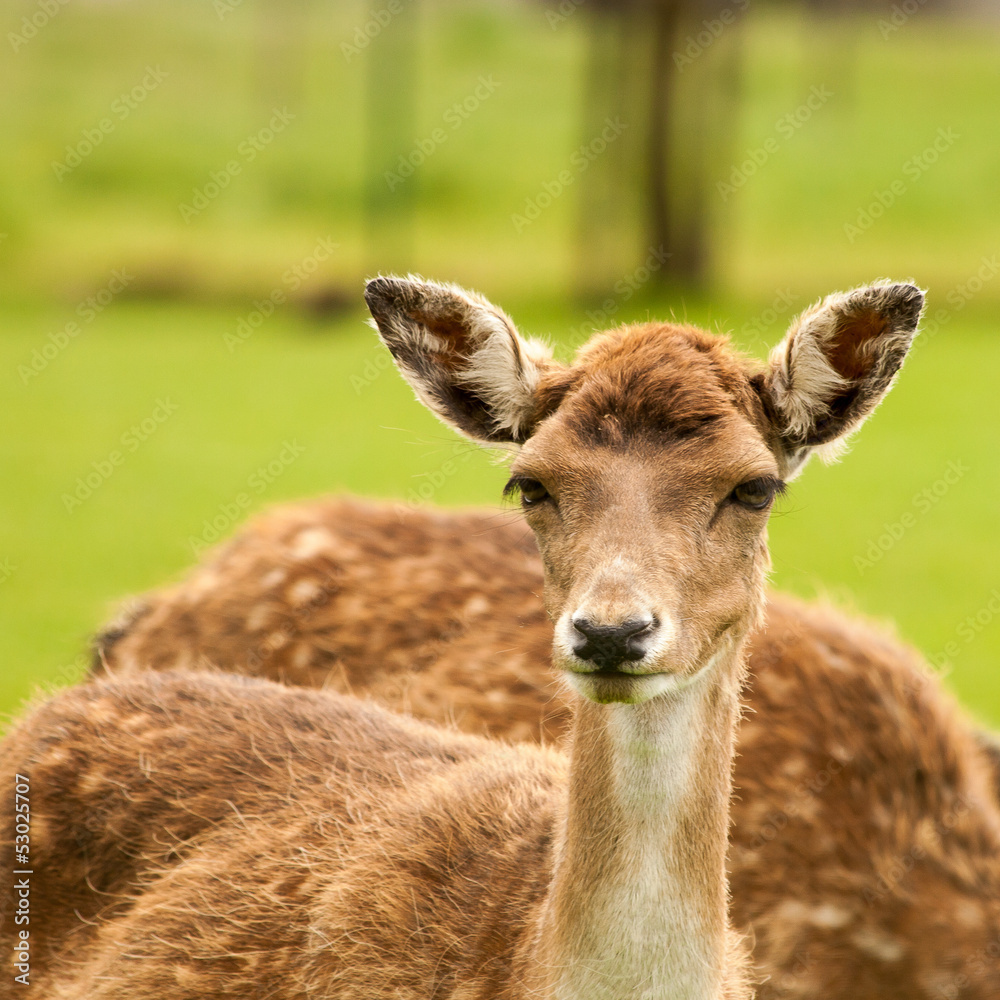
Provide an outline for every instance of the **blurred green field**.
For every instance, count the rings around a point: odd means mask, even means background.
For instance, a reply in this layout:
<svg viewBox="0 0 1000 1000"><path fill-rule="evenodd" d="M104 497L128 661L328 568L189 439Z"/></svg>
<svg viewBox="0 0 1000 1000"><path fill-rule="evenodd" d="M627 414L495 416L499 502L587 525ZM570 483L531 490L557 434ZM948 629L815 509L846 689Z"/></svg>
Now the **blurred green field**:
<svg viewBox="0 0 1000 1000"><path fill-rule="evenodd" d="M362 57L346 61L339 48L368 14L364 4L303 4L288 18L280 5L246 0L220 20L209 3L68 4L23 50L0 62L0 296L2 507L0 538L0 711L12 711L37 683L69 678L90 634L120 598L174 577L191 563L206 520L238 520L269 503L341 490L396 498L429 483L435 504L498 503L504 472L435 423L410 397L356 310L328 319L284 303L244 341L236 331L324 238L338 244L302 288L339 290L357 304L369 254L360 204L363 179ZM888 619L948 674L948 683L979 718L1000 726L1000 553L997 389L1000 225L998 26L918 17L884 41L872 19L854 25L848 64L827 65L810 21L774 12L748 16L743 39L745 109L732 145L737 164L823 81L834 94L735 194L714 204L717 252L712 288L702 293L645 289L607 304L571 302L575 192L570 192L520 235L510 217L561 168L579 140L576 79L584 57L582 27L572 18L553 30L536 4L426 4L421 12L420 137L487 72L501 82L495 94L421 167L413 260L424 273L477 286L511 312L524 330L552 338L564 356L586 336L587 312L603 308L609 323L672 315L735 333L738 343L760 355L779 338L792 314L820 294L885 275L914 278L930 290L928 327L895 390L838 467L810 466L771 520L776 585ZM186 224L177 209L279 104L293 108L297 119L210 206ZM50 166L143 77L148 65L170 74L61 181ZM851 243L843 227L897 179L906 192ZM129 275L128 289L87 320L86 299L106 286L115 268ZM941 130L955 137L924 170L907 169ZM4 35L35 7L17 2L0 15ZM439 473L456 449L468 459L451 478ZM77 504L77 480L98 482ZM243 492L253 495L247 511L232 509Z"/></svg>
<svg viewBox="0 0 1000 1000"><path fill-rule="evenodd" d="M126 303L111 309L18 394L4 415L6 511L0 531L0 559L10 566L0 587L0 640L4 664L0 702L10 708L38 682L73 664L92 628L108 614L115 599L163 582L191 563L208 521L244 516L235 501L241 492L253 497L247 513L279 500L342 490L405 499L421 489L434 504L498 504L504 474L487 455L451 436L414 401L359 316L324 326L279 313L231 353L223 339L240 320L233 310ZM1000 604L995 554L1000 538L995 502L1000 489L993 396L1000 356L992 310L971 311L918 348L893 393L838 466L810 465L771 520L776 584L809 596L819 593L898 624L900 633L936 659L951 661L950 684L982 718L1000 724ZM7 373L23 362L61 319L58 310L8 312L0 333L0 358ZM575 315L546 305L513 304L521 328L571 341ZM683 314L695 321L713 323L721 310L695 302ZM97 475L92 495L76 504L77 479ZM734 303L730 313L736 331L753 316ZM464 459L450 478L440 472L457 451ZM979 614L971 640L961 623ZM627 310L626 318L644 318L649 306ZM949 641L958 645L957 655L943 655Z"/></svg>
<svg viewBox="0 0 1000 1000"><path fill-rule="evenodd" d="M366 60L379 38L357 57L342 52L373 9L363 2L244 0L221 19L207 0L149 0L114 4L69 4L13 56L0 61L0 234L0 289L9 295L56 294L73 303L124 265L136 276L133 288L207 296L266 294L324 236L338 243L338 252L315 277L351 290L371 267L363 217ZM770 136L779 150L727 200L712 191L716 287L756 301L787 287L809 295L884 274L911 274L948 289L969 278L981 256L995 253L1000 205L997 105L1000 94L1000 23L916 17L885 39L873 14L832 35L830 24L764 6L740 21L743 108L715 181L721 182ZM388 26L420 33L414 141L428 137L451 105L473 93L480 75L492 75L498 88L405 183L419 190L412 257L425 272L488 287L496 294L561 295L570 287L577 254L572 241L579 184L519 234L510 219L562 169L581 140L580 93L586 42L582 13L551 27L541 3L426 0L403 12L414 21ZM209 206L185 223L179 209L234 157L244 168ZM843 228L896 180L907 187L888 212L849 243ZM287 108L296 118L248 163L238 152L241 143L267 124L275 108ZM54 169L105 118L115 128L68 174ZM815 86L833 95L789 133L776 130L777 120L801 107ZM165 75L123 119L115 103L145 80L150 67ZM956 137L927 169L907 170L944 129ZM18 0L0 11L0 34L15 29L34 4Z"/></svg>

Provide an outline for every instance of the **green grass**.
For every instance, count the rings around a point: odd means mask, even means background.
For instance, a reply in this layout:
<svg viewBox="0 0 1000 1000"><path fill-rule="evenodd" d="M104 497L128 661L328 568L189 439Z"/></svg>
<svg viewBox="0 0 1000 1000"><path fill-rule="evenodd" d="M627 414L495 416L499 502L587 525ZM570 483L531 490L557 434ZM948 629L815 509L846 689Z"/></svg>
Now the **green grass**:
<svg viewBox="0 0 1000 1000"><path fill-rule="evenodd" d="M4 427L6 492L0 554L14 569L0 588L1 705L11 707L40 680L57 679L119 597L162 583L190 565L206 522L221 516L227 527L268 503L336 490L399 498L428 483L437 504L497 503L504 476L487 455L461 443L417 405L358 316L335 324L314 324L281 310L231 353L224 341L243 315L235 309L124 303L110 307L25 387L12 374L65 318L56 310L8 313L0 330L0 370L6 371ZM826 593L871 615L896 620L901 634L932 655L957 641L949 683L983 719L1000 723L1000 620L988 619L969 643L958 632L963 619L987 607L998 582L993 557L1000 542L995 501L1000 486L989 400L1000 355L989 312L969 313L918 349L895 390L839 466L810 465L771 521L776 584L807 595ZM527 302L513 309L522 326L568 342L576 316L570 311ZM953 461L969 468L925 513L912 498L944 476ZM907 511L915 522L868 567L857 561ZM96 465L111 474L79 505L65 499ZM694 302L679 310L691 320L719 322L722 307ZM671 311L667 302L624 307L623 320ZM154 431L132 451L129 428L152 416ZM755 312L734 302L726 308L737 331ZM451 477L436 475L457 450L465 459ZM252 477L275 460L278 474ZM124 454L117 468L107 463L115 450Z"/></svg>
<svg viewBox="0 0 1000 1000"><path fill-rule="evenodd" d="M271 502L341 490L396 498L433 481L457 443L415 404L356 315L322 322L286 305L232 352L223 338L325 237L338 244L301 291L338 290L354 302L366 272L398 265L365 230L365 95L371 50L348 61L340 49L377 4L244 0L221 20L208 0L148 0L130 4L68 4L24 49L0 59L0 368L3 489L0 493L0 711L12 709L40 681L60 679L119 598L175 577L187 567L206 519L236 520ZM819 85L833 94L730 199L711 194L716 249L710 290L700 296L661 292L614 300L611 321L673 315L734 331L758 355L778 339L790 316L820 294L885 275L913 277L930 289L929 309L948 320L919 346L893 394L838 468L810 467L777 512L771 529L777 584L807 595L821 594L898 624L900 633L936 660L951 660L948 683L981 718L1000 725L1000 642L998 552L995 381L1000 355L995 327L1000 281L994 274L969 300L961 289L1000 248L1000 146L997 142L998 24L933 19L921 11L885 41L871 19L832 29L788 13L754 7L741 21L743 103L711 184L722 179ZM567 301L580 251L573 242L580 185L575 185L522 234L510 217L564 167L582 135L579 79L586 57L585 10L552 29L540 4L426 0L385 30L413 30L419 39L415 121L400 154L440 125L444 112L490 74L500 86L407 182L416 196L408 267L479 287L513 312L524 328L570 346L584 338L585 308ZM296 119L189 224L177 210L272 114L287 105ZM51 167L150 67L161 66L169 75L61 182ZM25 385L17 374L118 267L131 275L129 287ZM460 447L469 460L433 490L435 504L496 503L503 475L485 455ZM843 229L874 196L901 178L906 188L891 209L852 242ZM63 496L117 450L123 459L85 502L68 510ZM958 136L929 169L912 178L905 167L944 128ZM159 399L172 411L133 452L128 428L156 413ZM279 459L288 441L302 452L258 491L255 470ZM18 0L0 13L3 38L37 5ZM954 464L966 470L933 502L919 500ZM231 518L233 499L249 491L251 504ZM833 62L828 31L850 58Z"/></svg>

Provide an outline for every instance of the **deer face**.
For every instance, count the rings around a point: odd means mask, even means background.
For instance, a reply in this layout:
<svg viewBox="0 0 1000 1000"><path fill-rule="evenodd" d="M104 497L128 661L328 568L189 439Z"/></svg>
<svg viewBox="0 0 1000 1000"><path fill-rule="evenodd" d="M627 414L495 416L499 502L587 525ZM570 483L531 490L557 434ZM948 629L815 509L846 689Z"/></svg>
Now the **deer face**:
<svg viewBox="0 0 1000 1000"><path fill-rule="evenodd" d="M881 284L830 297L798 318L765 369L736 355L724 340L690 327L650 324L598 334L568 367L555 363L542 345L520 338L507 316L486 301L461 289L411 279L379 278L369 283L366 297L381 335L420 399L445 421L479 442L517 446L507 491L517 493L540 547L546 572L546 603L555 623L554 661L578 692L597 702L640 702L683 686L718 660L718 654L744 636L760 615L767 564L766 521L775 497L814 449L837 442L857 427L887 391L915 332L924 297L914 286Z"/></svg>
<svg viewBox="0 0 1000 1000"><path fill-rule="evenodd" d="M751 371L727 352L722 341L690 328L646 326L610 334L591 345L573 368L561 374L550 414L542 418L513 463L511 482L537 538L546 570L546 602L555 623L555 660L579 692L599 701L637 701L671 689L698 672L722 645L744 634L758 616L768 562L765 540L768 510L783 485L779 463L765 441L763 405L750 386Z"/></svg>

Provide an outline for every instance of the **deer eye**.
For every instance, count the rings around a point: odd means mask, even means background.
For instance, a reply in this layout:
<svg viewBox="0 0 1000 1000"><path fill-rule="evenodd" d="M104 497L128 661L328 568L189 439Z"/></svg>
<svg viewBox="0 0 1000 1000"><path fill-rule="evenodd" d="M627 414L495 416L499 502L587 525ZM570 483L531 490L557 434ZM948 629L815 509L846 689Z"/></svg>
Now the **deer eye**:
<svg viewBox="0 0 1000 1000"><path fill-rule="evenodd" d="M516 491L520 492L522 506L529 507L539 504L550 498L550 495L542 483L533 479L514 476L504 489L504 496L508 495Z"/></svg>
<svg viewBox="0 0 1000 1000"><path fill-rule="evenodd" d="M777 495L784 491L786 485L778 479L768 477L750 480L739 485L733 490L731 497L733 501L746 508L756 510L763 510L769 507Z"/></svg>

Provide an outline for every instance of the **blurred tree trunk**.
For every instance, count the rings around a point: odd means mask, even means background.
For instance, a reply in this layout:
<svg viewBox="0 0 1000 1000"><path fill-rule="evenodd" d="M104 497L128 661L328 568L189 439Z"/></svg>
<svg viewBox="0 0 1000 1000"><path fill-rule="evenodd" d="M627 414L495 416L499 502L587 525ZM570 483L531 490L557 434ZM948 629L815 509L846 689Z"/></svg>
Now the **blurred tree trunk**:
<svg viewBox="0 0 1000 1000"><path fill-rule="evenodd" d="M417 105L417 72L419 5L416 0L409 0L367 44L359 59L366 61L366 131L364 204L366 217L368 272L406 272L413 269L414 239L414 221L418 189L418 171L413 157L414 144L418 138Z"/></svg>
<svg viewBox="0 0 1000 1000"><path fill-rule="evenodd" d="M650 281L705 285L711 270L712 193L721 171L725 171L740 88L739 22L742 11L735 0L605 0L588 12L590 54L586 70L584 132L588 140L607 115L619 115L627 125L627 138L611 155L606 153L582 176L579 287L584 294L603 293L653 255L659 259ZM718 30L705 35L707 18Z"/></svg>
<svg viewBox="0 0 1000 1000"><path fill-rule="evenodd" d="M275 106L287 105L296 110L302 107L305 93L305 76L308 66L307 60L309 24L313 6L312 0L302 0L295 4L286 4L278 0L258 0L253 9L256 15L256 28L253 48L252 89L256 105L254 122L257 129L269 118Z"/></svg>
<svg viewBox="0 0 1000 1000"><path fill-rule="evenodd" d="M805 60L803 68L803 90L808 91L811 86L820 84L829 87L841 107L853 105L856 96L861 34L858 30L859 17L874 6L867 0L803 0L802 11L803 38L800 48Z"/></svg>
<svg viewBox="0 0 1000 1000"><path fill-rule="evenodd" d="M587 21L587 60L582 92L580 145L575 153L577 167L586 161L586 170L580 174L581 187L577 235L577 260L574 279L577 296L586 299L605 292L621 274L622 265L634 259L636 230L639 223L635 178L635 159L640 148L643 123L634 113L634 61L640 54L634 51L629 20L607 3L580 12ZM588 157L589 151L611 122L620 133L598 156Z"/></svg>
<svg viewBox="0 0 1000 1000"><path fill-rule="evenodd" d="M652 49L649 67L649 93L645 180L648 192L648 211L647 228L651 244L670 255L662 272L693 280L699 279L700 255L692 256L698 236L689 225L684 239L674 212L670 189L674 144L677 140L673 118L673 99L677 70L672 57L677 36L683 0L659 0L652 4L650 33Z"/></svg>

